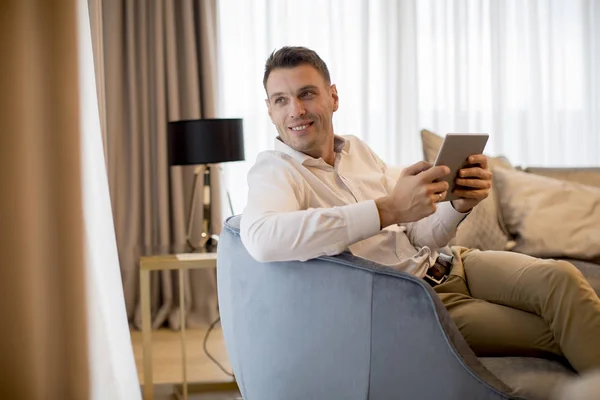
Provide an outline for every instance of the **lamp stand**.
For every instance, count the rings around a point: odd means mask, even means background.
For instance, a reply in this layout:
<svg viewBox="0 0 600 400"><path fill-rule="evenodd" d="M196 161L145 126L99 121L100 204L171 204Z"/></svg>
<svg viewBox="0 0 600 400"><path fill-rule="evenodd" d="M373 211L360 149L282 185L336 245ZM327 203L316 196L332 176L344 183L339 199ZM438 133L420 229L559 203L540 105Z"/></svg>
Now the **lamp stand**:
<svg viewBox="0 0 600 400"><path fill-rule="evenodd" d="M207 252L214 251L217 239L215 235L211 235L211 187L210 183L211 179L211 169L210 165L200 165L195 168L192 190L191 200L188 215L188 219L186 241L191 250L195 251L199 250L203 252ZM204 180L203 197L203 229L201 236L200 243L196 244L192 243L192 235L193 221L195 212L198 187L198 181L202 172Z"/></svg>

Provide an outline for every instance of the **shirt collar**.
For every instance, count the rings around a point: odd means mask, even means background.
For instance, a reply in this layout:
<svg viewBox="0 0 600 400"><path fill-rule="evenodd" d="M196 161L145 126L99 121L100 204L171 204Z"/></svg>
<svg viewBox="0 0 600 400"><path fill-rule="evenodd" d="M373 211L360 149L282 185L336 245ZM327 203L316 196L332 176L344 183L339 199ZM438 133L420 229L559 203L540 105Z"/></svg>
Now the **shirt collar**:
<svg viewBox="0 0 600 400"><path fill-rule="evenodd" d="M288 155L299 162L303 165L318 165L325 162L322 158L317 159L294 149L289 146L282 141L278 135L273 142L275 142L274 149ZM349 151L351 142L343 138L342 136L334 135L334 152L337 153L347 154Z"/></svg>

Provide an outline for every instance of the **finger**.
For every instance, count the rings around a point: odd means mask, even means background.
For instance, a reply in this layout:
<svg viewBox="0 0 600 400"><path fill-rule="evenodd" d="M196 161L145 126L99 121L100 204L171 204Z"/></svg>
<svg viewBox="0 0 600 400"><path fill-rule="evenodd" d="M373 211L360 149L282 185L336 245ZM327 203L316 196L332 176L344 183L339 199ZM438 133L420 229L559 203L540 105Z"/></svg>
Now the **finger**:
<svg viewBox="0 0 600 400"><path fill-rule="evenodd" d="M430 184L427 185L427 193L430 194L440 193L448 190L449 189L449 185L448 183L444 181L439 181L441 182L434 182Z"/></svg>
<svg viewBox="0 0 600 400"><path fill-rule="evenodd" d="M469 199L483 200L488 197L489 193L489 189L468 190L460 189L456 188L452 193L462 198Z"/></svg>
<svg viewBox="0 0 600 400"><path fill-rule="evenodd" d="M424 181L428 182L432 182L445 176L449 174L450 172L450 168L446 166L435 166L421 173L420 175Z"/></svg>
<svg viewBox="0 0 600 400"><path fill-rule="evenodd" d="M442 200L446 198L447 192L448 191L444 191L439 193L434 193L429 196L430 200L432 203L433 204L441 202Z"/></svg>
<svg viewBox="0 0 600 400"><path fill-rule="evenodd" d="M459 186L468 188L483 189L488 189L492 187L492 183L491 180L475 179L470 179L456 178L455 183Z"/></svg>
<svg viewBox="0 0 600 400"><path fill-rule="evenodd" d="M488 160L486 156L482 154L475 154L477 155L473 155L469 156L468 160L467 160L470 164L477 165L481 166L481 168L486 169L488 168Z"/></svg>
<svg viewBox="0 0 600 400"><path fill-rule="evenodd" d="M459 171L458 177L465 178L473 177L478 178L480 178L486 180L491 180L492 178L492 172L488 170L477 167L473 167L475 168L464 168Z"/></svg>
<svg viewBox="0 0 600 400"><path fill-rule="evenodd" d="M431 168L432 164L425 161L420 161L416 163L403 169L401 173L401 176L411 176L416 175L422 172Z"/></svg>

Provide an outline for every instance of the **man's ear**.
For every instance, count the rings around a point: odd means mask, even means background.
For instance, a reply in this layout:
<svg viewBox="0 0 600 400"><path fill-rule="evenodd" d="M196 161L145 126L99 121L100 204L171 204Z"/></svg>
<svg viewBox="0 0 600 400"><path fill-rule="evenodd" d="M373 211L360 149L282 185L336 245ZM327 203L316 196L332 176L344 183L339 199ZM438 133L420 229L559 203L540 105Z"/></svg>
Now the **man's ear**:
<svg viewBox="0 0 600 400"><path fill-rule="evenodd" d="M331 94L331 95L333 99L333 111L336 112L339 106L339 97L337 92L337 88L335 84L334 84L330 86Z"/></svg>

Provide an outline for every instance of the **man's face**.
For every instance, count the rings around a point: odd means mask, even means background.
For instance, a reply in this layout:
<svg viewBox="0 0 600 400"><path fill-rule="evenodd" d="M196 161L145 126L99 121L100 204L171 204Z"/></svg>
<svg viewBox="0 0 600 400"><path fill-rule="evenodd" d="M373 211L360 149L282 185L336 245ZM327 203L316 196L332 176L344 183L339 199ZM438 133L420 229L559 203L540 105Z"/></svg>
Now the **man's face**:
<svg viewBox="0 0 600 400"><path fill-rule="evenodd" d="M335 85L330 86L316 69L309 65L302 65L292 68L279 68L272 70L266 83L268 113L271 119L284 143L296 150L317 158L326 156L325 152L333 146L333 135L332 115L338 108L338 97Z"/></svg>

